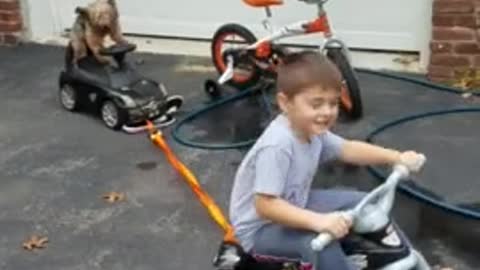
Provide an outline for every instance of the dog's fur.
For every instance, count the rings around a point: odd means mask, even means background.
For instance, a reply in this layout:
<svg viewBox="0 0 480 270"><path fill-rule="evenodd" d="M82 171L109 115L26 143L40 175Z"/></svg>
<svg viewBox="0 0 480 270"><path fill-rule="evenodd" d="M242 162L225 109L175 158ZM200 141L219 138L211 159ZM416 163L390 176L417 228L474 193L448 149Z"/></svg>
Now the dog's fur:
<svg viewBox="0 0 480 270"><path fill-rule="evenodd" d="M77 7L76 9L77 17L72 27L70 38L71 45L73 50L73 57L72 61L74 65L82 58L88 55L89 50L97 60L104 64L112 64L114 60L109 57L100 55L99 51L104 45L104 39L108 36L116 43L124 43L128 42L124 39L119 22L119 16L117 6L114 0L96 0L85 7Z"/></svg>

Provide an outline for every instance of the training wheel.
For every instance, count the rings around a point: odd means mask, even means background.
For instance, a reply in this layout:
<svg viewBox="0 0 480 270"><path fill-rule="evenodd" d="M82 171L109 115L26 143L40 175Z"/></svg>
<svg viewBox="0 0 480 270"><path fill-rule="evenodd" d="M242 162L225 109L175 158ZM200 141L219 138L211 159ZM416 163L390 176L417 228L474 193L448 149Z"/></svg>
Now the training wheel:
<svg viewBox="0 0 480 270"><path fill-rule="evenodd" d="M221 94L220 85L215 81L210 79L205 81L204 88L205 92L209 95L209 97L213 99L221 96Z"/></svg>

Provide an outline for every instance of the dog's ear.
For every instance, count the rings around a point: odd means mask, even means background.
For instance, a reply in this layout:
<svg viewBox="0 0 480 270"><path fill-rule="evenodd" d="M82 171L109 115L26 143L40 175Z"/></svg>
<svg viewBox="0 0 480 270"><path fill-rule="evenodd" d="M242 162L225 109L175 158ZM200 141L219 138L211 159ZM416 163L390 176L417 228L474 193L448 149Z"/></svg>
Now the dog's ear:
<svg viewBox="0 0 480 270"><path fill-rule="evenodd" d="M118 6L117 8L116 1L114 0L107 0L107 2L113 9L113 11L115 19L118 19L119 15Z"/></svg>
<svg viewBox="0 0 480 270"><path fill-rule="evenodd" d="M114 7L116 7L116 1L114 0L110 0L106 1L109 2L107 3Z"/></svg>
<svg viewBox="0 0 480 270"><path fill-rule="evenodd" d="M75 9L75 13L77 13L79 15L84 16L88 16L88 9L84 7L76 7Z"/></svg>

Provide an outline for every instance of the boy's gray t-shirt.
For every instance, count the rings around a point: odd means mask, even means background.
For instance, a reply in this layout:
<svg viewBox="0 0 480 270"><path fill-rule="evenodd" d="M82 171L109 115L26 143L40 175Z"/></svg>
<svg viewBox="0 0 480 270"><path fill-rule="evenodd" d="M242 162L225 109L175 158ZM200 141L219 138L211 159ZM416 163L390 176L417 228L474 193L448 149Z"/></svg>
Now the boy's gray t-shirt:
<svg viewBox="0 0 480 270"><path fill-rule="evenodd" d="M289 125L289 121L284 115L280 114L270 124L244 158L236 174L231 196L229 213L231 222L242 245L247 251L253 247L253 237L257 230L269 221L263 219L258 216L254 204L254 193L261 193L280 197L299 207L305 207L313 178L317 170L319 164L338 157L344 139L328 131L314 138L308 143L301 142L293 133Z"/></svg>

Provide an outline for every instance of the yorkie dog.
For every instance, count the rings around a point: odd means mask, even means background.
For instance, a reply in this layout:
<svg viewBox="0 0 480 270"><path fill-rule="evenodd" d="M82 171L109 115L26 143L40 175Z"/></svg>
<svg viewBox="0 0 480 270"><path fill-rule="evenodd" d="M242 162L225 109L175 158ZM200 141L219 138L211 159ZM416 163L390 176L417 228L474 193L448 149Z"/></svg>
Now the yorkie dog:
<svg viewBox="0 0 480 270"><path fill-rule="evenodd" d="M73 50L73 56L72 60L73 64L77 64L78 60L88 55L89 50L97 60L103 64L112 64L114 63L112 58L100 54L100 50L104 47L104 39L108 36L116 43L127 43L123 36L119 22L119 14L115 0L96 0L85 7L77 7L76 9L77 17L72 27L70 38L70 43Z"/></svg>

